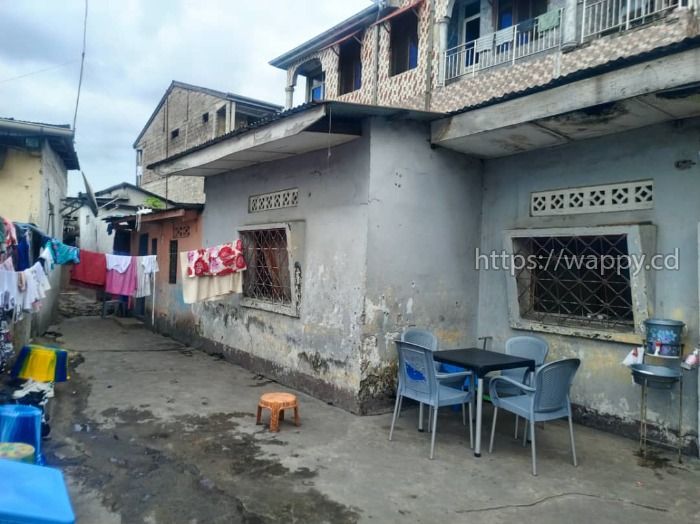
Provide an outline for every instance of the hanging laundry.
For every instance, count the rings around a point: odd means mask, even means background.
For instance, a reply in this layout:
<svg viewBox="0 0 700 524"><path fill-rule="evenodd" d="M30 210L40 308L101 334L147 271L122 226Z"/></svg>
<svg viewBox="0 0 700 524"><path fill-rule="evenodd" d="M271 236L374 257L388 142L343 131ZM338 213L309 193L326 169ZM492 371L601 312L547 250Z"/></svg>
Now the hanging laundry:
<svg viewBox="0 0 700 524"><path fill-rule="evenodd" d="M55 263L51 249L44 245L40 252L39 257L44 263L44 268L47 272L54 269Z"/></svg>
<svg viewBox="0 0 700 524"><path fill-rule="evenodd" d="M134 296L137 288L137 262L130 261L125 271L121 272L116 269L109 269L110 265L110 256L107 254L106 259L107 272L106 276L105 291L113 295ZM134 257L125 257L128 258L136 258Z"/></svg>
<svg viewBox="0 0 700 524"><path fill-rule="evenodd" d="M137 287L135 297L140 298L151 295L151 291L153 287L155 277L155 273L159 271L156 255L149 255L147 256L136 257L137 269Z"/></svg>
<svg viewBox="0 0 700 524"><path fill-rule="evenodd" d="M226 243L213 247L200 249L187 252L187 277L192 278L206 276L220 276L229 275L246 269L246 264L242 252L242 242L239 238L235 243Z"/></svg>
<svg viewBox="0 0 700 524"><path fill-rule="evenodd" d="M22 271L30 267L30 243L29 232L26 230L22 231L18 226L17 233L18 242L17 247L17 270Z"/></svg>
<svg viewBox="0 0 700 524"><path fill-rule="evenodd" d="M191 278L187 277L188 265L188 252L180 252L181 279L183 292L183 301L187 304L220 298L226 295L234 293L242 293L242 277L243 273L241 271L221 276L203 276L196 278Z"/></svg>
<svg viewBox="0 0 700 524"><path fill-rule="evenodd" d="M73 246L69 246L55 239L50 239L43 245L51 249L53 258L55 263L61 265L72 263L80 263L79 249Z"/></svg>
<svg viewBox="0 0 700 524"><path fill-rule="evenodd" d="M102 253L98 253L81 249L80 252L80 263L74 264L71 269L71 280L77 283L86 284L90 286L97 286L101 287L105 285L107 272L106 255Z"/></svg>
<svg viewBox="0 0 700 524"><path fill-rule="evenodd" d="M13 270L0 270L0 311L11 311L16 307L19 290L18 273ZM11 259L7 259L11 262Z"/></svg>
<svg viewBox="0 0 700 524"><path fill-rule="evenodd" d="M46 296L47 291L51 289L50 283L41 263L37 262L30 268L21 272L23 282L20 286L21 302L18 301L17 306L23 310L28 312L37 311L41 308L41 302Z"/></svg>
<svg viewBox="0 0 700 524"><path fill-rule="evenodd" d="M12 339L12 334L10 328L12 321L12 311L0 308L0 374L4 374L7 366L14 353Z"/></svg>
<svg viewBox="0 0 700 524"><path fill-rule="evenodd" d="M126 272L129 268L132 262L132 256L110 254L106 254L106 268L108 272L113 270L122 273Z"/></svg>

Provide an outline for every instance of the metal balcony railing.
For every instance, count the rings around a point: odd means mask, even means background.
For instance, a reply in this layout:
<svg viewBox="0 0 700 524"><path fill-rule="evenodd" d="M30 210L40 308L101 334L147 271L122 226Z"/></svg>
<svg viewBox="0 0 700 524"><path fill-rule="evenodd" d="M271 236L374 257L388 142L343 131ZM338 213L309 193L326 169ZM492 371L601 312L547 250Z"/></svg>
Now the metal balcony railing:
<svg viewBox="0 0 700 524"><path fill-rule="evenodd" d="M583 13L581 39L584 40L596 37L613 31L626 30L634 26L649 22L663 13L679 6L681 0L583 0Z"/></svg>
<svg viewBox="0 0 700 524"><path fill-rule="evenodd" d="M504 64L511 64L525 57L548 50L560 47L562 39L563 8L550 11L535 18L521 22L516 25L489 34L447 50L444 59L443 81L447 81L469 74L474 74L482 70Z"/></svg>

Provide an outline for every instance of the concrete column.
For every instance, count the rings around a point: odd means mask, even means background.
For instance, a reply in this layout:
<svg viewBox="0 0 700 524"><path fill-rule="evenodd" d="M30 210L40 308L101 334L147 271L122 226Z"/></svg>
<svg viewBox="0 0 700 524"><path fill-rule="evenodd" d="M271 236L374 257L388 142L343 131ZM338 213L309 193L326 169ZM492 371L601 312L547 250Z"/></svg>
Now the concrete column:
<svg viewBox="0 0 700 524"><path fill-rule="evenodd" d="M575 48L579 40L579 35L577 29L577 0L566 0L562 23L562 49L566 51Z"/></svg>
<svg viewBox="0 0 700 524"><path fill-rule="evenodd" d="M293 104L294 86L288 86L285 88L286 98L285 109L291 109L293 106Z"/></svg>
<svg viewBox="0 0 700 524"><path fill-rule="evenodd" d="M437 21L438 27L438 53L439 75L438 74L439 81L439 85L444 85L445 79L445 52L447 51L448 35L448 30L450 19L450 17L442 17Z"/></svg>

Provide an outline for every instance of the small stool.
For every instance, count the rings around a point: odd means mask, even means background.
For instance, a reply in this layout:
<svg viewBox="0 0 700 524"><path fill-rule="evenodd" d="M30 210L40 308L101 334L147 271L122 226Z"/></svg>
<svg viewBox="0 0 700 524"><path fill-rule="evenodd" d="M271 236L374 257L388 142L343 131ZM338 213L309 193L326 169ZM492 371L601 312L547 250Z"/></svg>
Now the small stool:
<svg viewBox="0 0 700 524"><path fill-rule="evenodd" d="M280 392L262 394L257 409L256 424L261 425L262 408L270 409L270 423L269 428L271 432L279 432L279 421L284 419L284 409L294 409L294 421L296 426L300 426L300 421L297 397L293 394Z"/></svg>

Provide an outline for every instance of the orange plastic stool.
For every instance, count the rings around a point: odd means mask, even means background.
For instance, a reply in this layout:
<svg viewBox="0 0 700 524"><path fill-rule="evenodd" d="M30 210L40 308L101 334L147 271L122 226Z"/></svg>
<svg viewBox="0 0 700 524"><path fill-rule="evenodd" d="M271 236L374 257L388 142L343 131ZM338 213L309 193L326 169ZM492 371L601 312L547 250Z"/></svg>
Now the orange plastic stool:
<svg viewBox="0 0 700 524"><path fill-rule="evenodd" d="M262 424L261 417L263 408L270 410L270 421L269 428L271 432L279 432L279 421L284 419L284 409L294 409L294 422L296 426L300 426L300 421L297 397L293 394L280 392L262 394L257 409L256 425Z"/></svg>

